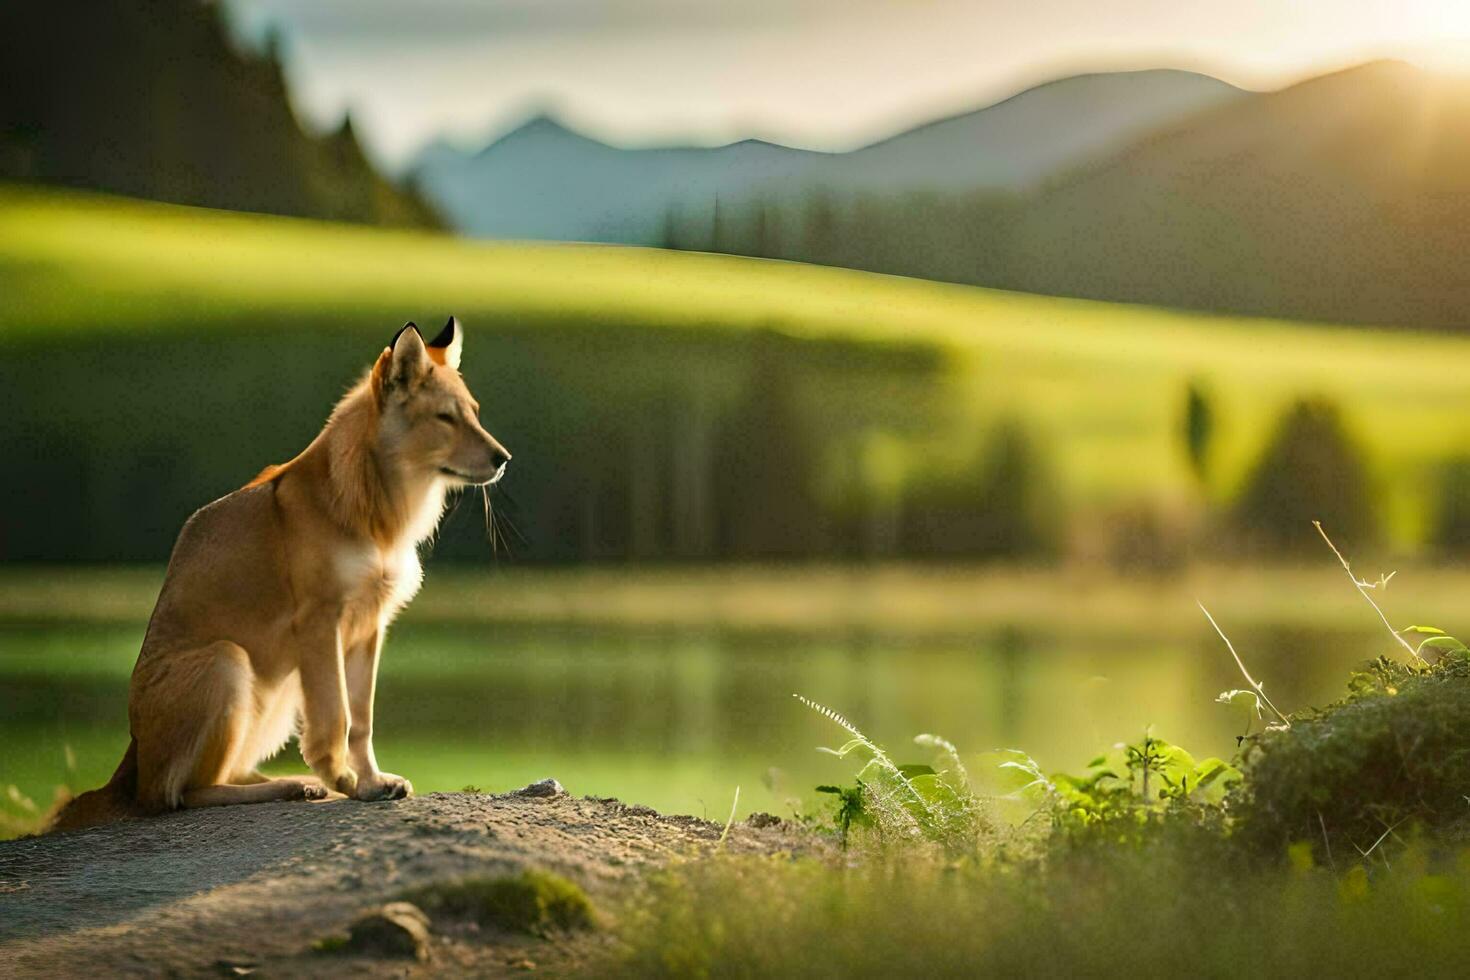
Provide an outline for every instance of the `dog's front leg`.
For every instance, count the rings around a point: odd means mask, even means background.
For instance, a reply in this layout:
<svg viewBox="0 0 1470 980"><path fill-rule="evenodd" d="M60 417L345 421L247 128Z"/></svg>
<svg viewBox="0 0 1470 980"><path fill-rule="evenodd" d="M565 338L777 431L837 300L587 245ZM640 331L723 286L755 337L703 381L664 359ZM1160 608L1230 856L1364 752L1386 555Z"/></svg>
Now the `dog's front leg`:
<svg viewBox="0 0 1470 980"><path fill-rule="evenodd" d="M348 763L347 745L349 725L348 706L343 654L338 619L335 614L319 613L303 618L294 629L298 645L299 668L302 690L303 727L301 741L303 759L326 787L349 796L357 796L357 775Z"/></svg>
<svg viewBox="0 0 1470 980"><path fill-rule="evenodd" d="M347 652L345 668L350 717L348 744L349 763L358 776L356 797L363 800L396 799L412 795L412 787L408 780L392 773L382 772L378 767L373 746L373 719L376 677L381 650L382 633L379 629L366 641Z"/></svg>

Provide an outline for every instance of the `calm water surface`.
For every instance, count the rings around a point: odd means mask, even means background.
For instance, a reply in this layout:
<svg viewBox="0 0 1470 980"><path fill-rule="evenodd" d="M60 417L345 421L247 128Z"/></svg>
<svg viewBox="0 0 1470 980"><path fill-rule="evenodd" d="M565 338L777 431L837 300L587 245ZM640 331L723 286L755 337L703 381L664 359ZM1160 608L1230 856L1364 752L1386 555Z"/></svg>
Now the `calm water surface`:
<svg viewBox="0 0 1470 980"><path fill-rule="evenodd" d="M812 799L811 786L848 776L852 765L814 751L843 742L843 732L790 697L797 692L839 710L903 761L929 761L910 741L918 732L942 733L982 768L981 753L1001 747L1023 747L1050 769L1078 767L1105 745L1141 734L1144 726L1201 754L1230 755L1241 720L1212 701L1221 689L1242 686L1230 659L1207 626L1189 637L1044 635L1002 629L974 635L920 638L859 633L812 635L405 624L395 629L384 654L376 727L380 763L411 778L420 792L475 786L497 792L553 775L576 794L604 795L723 820L739 785L741 811L790 812L792 798ZM142 636L143 624L67 626L0 622L0 793L10 783L43 805L62 781L86 788L105 780L126 746L126 683ZM1260 629L1233 638L1284 709L1337 697L1348 667L1383 650L1380 635ZM301 770L294 744L270 768Z"/></svg>

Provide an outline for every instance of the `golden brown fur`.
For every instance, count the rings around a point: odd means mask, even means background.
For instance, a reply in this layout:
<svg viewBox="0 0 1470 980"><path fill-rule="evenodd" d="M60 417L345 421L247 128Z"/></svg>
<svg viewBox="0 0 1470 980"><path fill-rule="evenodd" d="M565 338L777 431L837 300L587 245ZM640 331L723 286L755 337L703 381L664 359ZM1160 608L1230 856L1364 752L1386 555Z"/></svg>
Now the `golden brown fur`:
<svg viewBox="0 0 1470 980"><path fill-rule="evenodd" d="M434 532L448 487L491 482L502 474L510 455L478 424L478 407L457 372L461 337L452 320L444 347L428 349L411 325L380 355L371 372L340 401L320 435L295 460L267 469L249 485L197 511L180 533L131 681L129 707L132 743L108 786L80 796L60 812L54 827L62 830L176 807L322 797L330 790L368 801L410 794L409 781L378 769L372 746L372 718L378 660L385 629L420 584L416 545ZM315 776L266 779L255 767L281 748L298 726L303 757Z"/></svg>

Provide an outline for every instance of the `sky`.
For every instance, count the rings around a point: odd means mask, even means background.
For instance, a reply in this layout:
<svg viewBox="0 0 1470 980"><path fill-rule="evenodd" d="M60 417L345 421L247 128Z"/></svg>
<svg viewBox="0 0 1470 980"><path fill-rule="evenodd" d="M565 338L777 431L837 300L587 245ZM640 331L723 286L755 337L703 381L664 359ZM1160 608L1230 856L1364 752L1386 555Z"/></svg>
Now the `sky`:
<svg viewBox="0 0 1470 980"><path fill-rule="evenodd" d="M1470 71L1470 0L913 0L224 0L242 37L259 39L272 27L282 39L287 76L300 113L315 126L335 125L348 109L368 151L388 169L402 169L426 143L438 137L475 148L539 111L549 112L582 132L621 145L716 144L752 136L814 149L849 149L935 117L988 104L1037 83L1085 71L1165 67L1199 70L1250 89L1274 88L1309 75L1376 57L1401 57L1435 69Z"/></svg>

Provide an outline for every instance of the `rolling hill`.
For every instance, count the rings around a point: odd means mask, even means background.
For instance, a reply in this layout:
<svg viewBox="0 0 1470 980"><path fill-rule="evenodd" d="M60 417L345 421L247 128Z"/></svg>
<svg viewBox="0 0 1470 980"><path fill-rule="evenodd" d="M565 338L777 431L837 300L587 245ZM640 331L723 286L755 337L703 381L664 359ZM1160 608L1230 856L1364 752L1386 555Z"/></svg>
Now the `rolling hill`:
<svg viewBox="0 0 1470 980"><path fill-rule="evenodd" d="M1000 274L979 278L1021 289L1264 315L1460 328L1470 325L1470 281L1463 258L1470 250L1470 83L1395 62L1378 61L1197 114L1051 186L1021 209Z"/></svg>
<svg viewBox="0 0 1470 980"><path fill-rule="evenodd" d="M486 182L452 184L464 197L445 202L448 213L468 213L483 204L506 221L506 234L657 243L682 248L769 257L1039 293L1303 320L1460 330L1470 327L1470 281L1462 259L1470 250L1470 80L1382 60L1317 77L1271 92L1245 95L1197 76L1156 72L1078 77L1031 90L993 107L931 124L853 153L822 155L748 142L712 150L619 151L540 120L463 165ZM497 205L508 187L523 192ZM493 222L474 229L497 235Z"/></svg>
<svg viewBox="0 0 1470 980"><path fill-rule="evenodd" d="M1373 459L1395 540L1408 545L1421 537L1439 460L1467 448L1462 407L1470 396L1470 339L1231 317L1012 293L789 263L636 248L471 242L432 234L226 213L0 186L0 386L9 396L0 444L21 479L0 494L0 553L56 556L63 540L78 558L155 560L191 509L293 453L316 431L336 395L405 319L457 313L469 328L466 366L490 427L517 455L509 490L524 504L520 521L536 557L698 550L699 524L616 536L588 515L628 514L639 494L651 494L648 513L682 515L664 495L711 493L695 472L672 471L668 484L639 482L669 462L716 453L719 414L761 392L760 378L790 371L790 423L810 434L819 485L840 487L850 454L876 452L890 475L861 476L909 485L981 446L998 419L1019 418L1053 466L1055 491L1080 512L1195 492L1178 436L1184 384L1195 379L1211 391L1217 414L1219 492L1230 492L1284 405L1305 392L1336 399ZM37 493L63 521L32 520Z"/></svg>
<svg viewBox="0 0 1470 980"><path fill-rule="evenodd" d="M1065 170L1019 193L890 194L868 196L849 204L816 198L799 207L726 208L719 223L694 223L677 247L770 257L1032 292L1250 315L1387 326L1461 330L1470 328L1470 280L1462 266L1470 245L1470 80L1385 61L1364 64L1266 93L1222 101Z"/></svg>
<svg viewBox="0 0 1470 980"><path fill-rule="evenodd" d="M480 237L661 244L669 237L665 225L671 212L712 220L716 201L737 208L757 199L798 200L816 190L839 199L868 194L951 193L991 190L1019 191L1139 135L1200 110L1245 98L1243 92L1215 79L1186 72L1163 70L1082 75L1041 85L990 106L924 124L871 145L843 153L821 153L751 139L713 148L681 147L617 148L583 135L540 115L473 154L439 141L420 155L414 172L425 192L458 229Z"/></svg>

